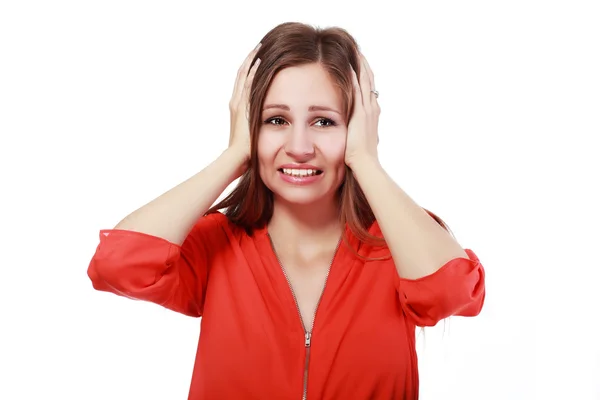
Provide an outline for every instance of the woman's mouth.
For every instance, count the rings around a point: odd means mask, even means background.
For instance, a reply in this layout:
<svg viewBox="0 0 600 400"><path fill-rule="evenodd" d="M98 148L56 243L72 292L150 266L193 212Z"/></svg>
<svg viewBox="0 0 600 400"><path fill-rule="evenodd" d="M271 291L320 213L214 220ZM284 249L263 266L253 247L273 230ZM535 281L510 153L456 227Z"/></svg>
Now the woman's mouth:
<svg viewBox="0 0 600 400"><path fill-rule="evenodd" d="M314 183L320 180L323 176L323 171L318 169L304 168L279 168L278 171L278 175L287 183L294 185L306 185Z"/></svg>
<svg viewBox="0 0 600 400"><path fill-rule="evenodd" d="M283 174L293 177L307 177L314 176L322 174L323 170L313 169L298 169L284 168L280 168L278 171Z"/></svg>

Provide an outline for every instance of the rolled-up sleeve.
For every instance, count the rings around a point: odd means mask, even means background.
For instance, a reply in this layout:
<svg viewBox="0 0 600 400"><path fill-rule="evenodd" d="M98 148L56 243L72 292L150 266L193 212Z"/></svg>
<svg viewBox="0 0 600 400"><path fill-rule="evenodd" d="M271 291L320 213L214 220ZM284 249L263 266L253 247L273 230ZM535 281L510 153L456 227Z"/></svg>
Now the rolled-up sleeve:
<svg viewBox="0 0 600 400"><path fill-rule="evenodd" d="M133 299L152 302L188 316L198 317L202 315L204 293L206 288L210 255L210 250L206 238L218 228L218 216L209 215L201 218L188 235L181 246L155 236L133 231L114 229L100 231L100 241L89 264L87 272L93 286L96 290L108 292Z"/></svg>
<svg viewBox="0 0 600 400"><path fill-rule="evenodd" d="M485 272L476 254L471 249L464 249L469 258L456 258L449 261L433 274L417 279L411 280L398 277L398 289L401 305L406 315L419 327L434 326L441 320L451 316L464 316L469 317L478 315L483 307L485 295Z"/></svg>

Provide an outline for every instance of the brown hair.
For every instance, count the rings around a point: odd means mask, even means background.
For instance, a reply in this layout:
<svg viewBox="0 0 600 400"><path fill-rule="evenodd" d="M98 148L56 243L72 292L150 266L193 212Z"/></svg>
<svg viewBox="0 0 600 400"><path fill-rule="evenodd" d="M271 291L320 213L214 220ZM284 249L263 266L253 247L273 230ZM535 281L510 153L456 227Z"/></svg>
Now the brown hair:
<svg viewBox="0 0 600 400"><path fill-rule="evenodd" d="M349 122L353 108L352 67L360 77L360 67L358 45L354 38L342 28L334 27L323 29L296 22L288 22L276 26L263 37L261 46L253 61L260 57L261 63L256 71L250 92L249 107L249 121L251 140L251 152L248 169L241 177L237 185L229 195L208 210L207 214L225 209L224 213L231 222L243 228L250 234L254 229L265 226L273 215L273 194L262 181L259 174L258 165L257 143L261 122L261 112L270 84L277 73L285 68L318 62L330 75L342 94L343 113ZM345 179L338 191L340 206L340 220L343 225L347 224L354 235L362 241L375 245L384 245L383 239L369 234L368 229L375 221L375 216L363 192L350 169L346 166ZM438 217L426 210L440 225L447 229L445 223Z"/></svg>

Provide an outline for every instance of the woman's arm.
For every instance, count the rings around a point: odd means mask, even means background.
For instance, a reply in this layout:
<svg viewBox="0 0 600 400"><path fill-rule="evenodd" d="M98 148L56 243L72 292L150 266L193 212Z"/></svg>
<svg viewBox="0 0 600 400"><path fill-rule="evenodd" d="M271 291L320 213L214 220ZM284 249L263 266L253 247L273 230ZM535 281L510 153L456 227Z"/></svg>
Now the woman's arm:
<svg viewBox="0 0 600 400"><path fill-rule="evenodd" d="M127 216L112 229L100 231L100 242L88 268L88 275L96 289L135 299L149 301L190 316L202 315L209 268L215 255L228 250L228 242L219 226L225 223L226 217L219 213L203 216L227 186L243 173L249 156L249 128L246 113L249 89L259 62L249 68L256 54L256 48L248 56L239 70L232 100L230 104L231 118L230 146L215 161L198 173Z"/></svg>
<svg viewBox="0 0 600 400"><path fill-rule="evenodd" d="M458 257L469 258L464 250L446 230L442 227L421 207L412 200L388 175L377 160L365 157L357 160L352 165L352 170L374 213L391 253L400 277L407 279L417 279L434 273L449 261Z"/></svg>
<svg viewBox="0 0 600 400"><path fill-rule="evenodd" d="M360 82L353 71L354 97L354 113L348 127L346 151L346 163L352 171L364 193L377 221L371 229L379 229L386 241L399 277L397 287L404 312L419 326L432 326L442 319L452 315L475 316L480 312L485 296L485 273L477 257L472 251L463 249L445 229L441 226L421 207L414 202L387 174L382 167L377 156L379 107L377 100L378 94L371 89L375 87L373 74L365 58L361 56Z"/></svg>
<svg viewBox="0 0 600 400"><path fill-rule="evenodd" d="M205 213L218 197L227 187L231 183L243 173L250 154L250 138L249 125L246 113L248 106L250 89L257 69L260 64L260 59L254 60L260 47L260 43L247 57L239 69L230 105L231 119L231 126L229 148L217 159L203 170L127 216L114 229L130 230L148 234L159 237L176 244L181 245L195 222Z"/></svg>
<svg viewBox="0 0 600 400"><path fill-rule="evenodd" d="M114 229L135 231L162 238L174 244L181 245L193 226L215 201L218 197L241 173L246 160L244 151L234 148L230 148L225 151L213 162L201 171L132 213L119 222Z"/></svg>
<svg viewBox="0 0 600 400"><path fill-rule="evenodd" d="M443 227L438 224L424 209L416 204L385 172L379 163L374 160L364 159L353 164L354 173L376 217L378 225L390 251L399 278L397 284L401 303L405 313L417 326L434 326L441 320L453 315L462 316L475 316L480 313L485 299L485 275L482 265L474 252L462 248Z"/></svg>
<svg viewBox="0 0 600 400"><path fill-rule="evenodd" d="M199 317L203 314L204 296L208 281L208 273L214 254L227 250L227 241L220 233L219 225L226 217L219 213L203 216L222 191L237 177L245 159L242 153L234 149L229 149L203 170L123 219L114 229L101 230L100 241L88 267L88 275L95 289L134 299L152 302L185 315Z"/></svg>

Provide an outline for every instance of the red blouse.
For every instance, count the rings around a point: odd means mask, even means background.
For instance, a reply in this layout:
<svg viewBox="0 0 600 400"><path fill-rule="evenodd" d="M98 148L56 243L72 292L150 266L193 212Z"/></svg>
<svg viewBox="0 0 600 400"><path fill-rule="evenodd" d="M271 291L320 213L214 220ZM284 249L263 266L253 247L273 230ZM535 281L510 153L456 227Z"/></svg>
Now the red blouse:
<svg viewBox="0 0 600 400"><path fill-rule="evenodd" d="M200 219L181 246L150 235L124 230L101 230L99 244L88 268L88 274L95 289L155 303L188 316L201 317L201 332L188 399L410 399L418 399L418 374L415 344L415 326L434 326L440 320L453 315L476 316L482 308L485 295L483 268L474 252L466 248L469 258L455 258L431 275L415 280L400 279L391 258L381 261L364 261L350 247L367 257L376 258L390 253L361 244L349 231L349 243L342 242L335 255L310 335L306 334L291 290L270 243L266 228L257 230L251 235L230 223L222 213L215 213ZM382 235L376 222L370 229L370 233Z"/></svg>

